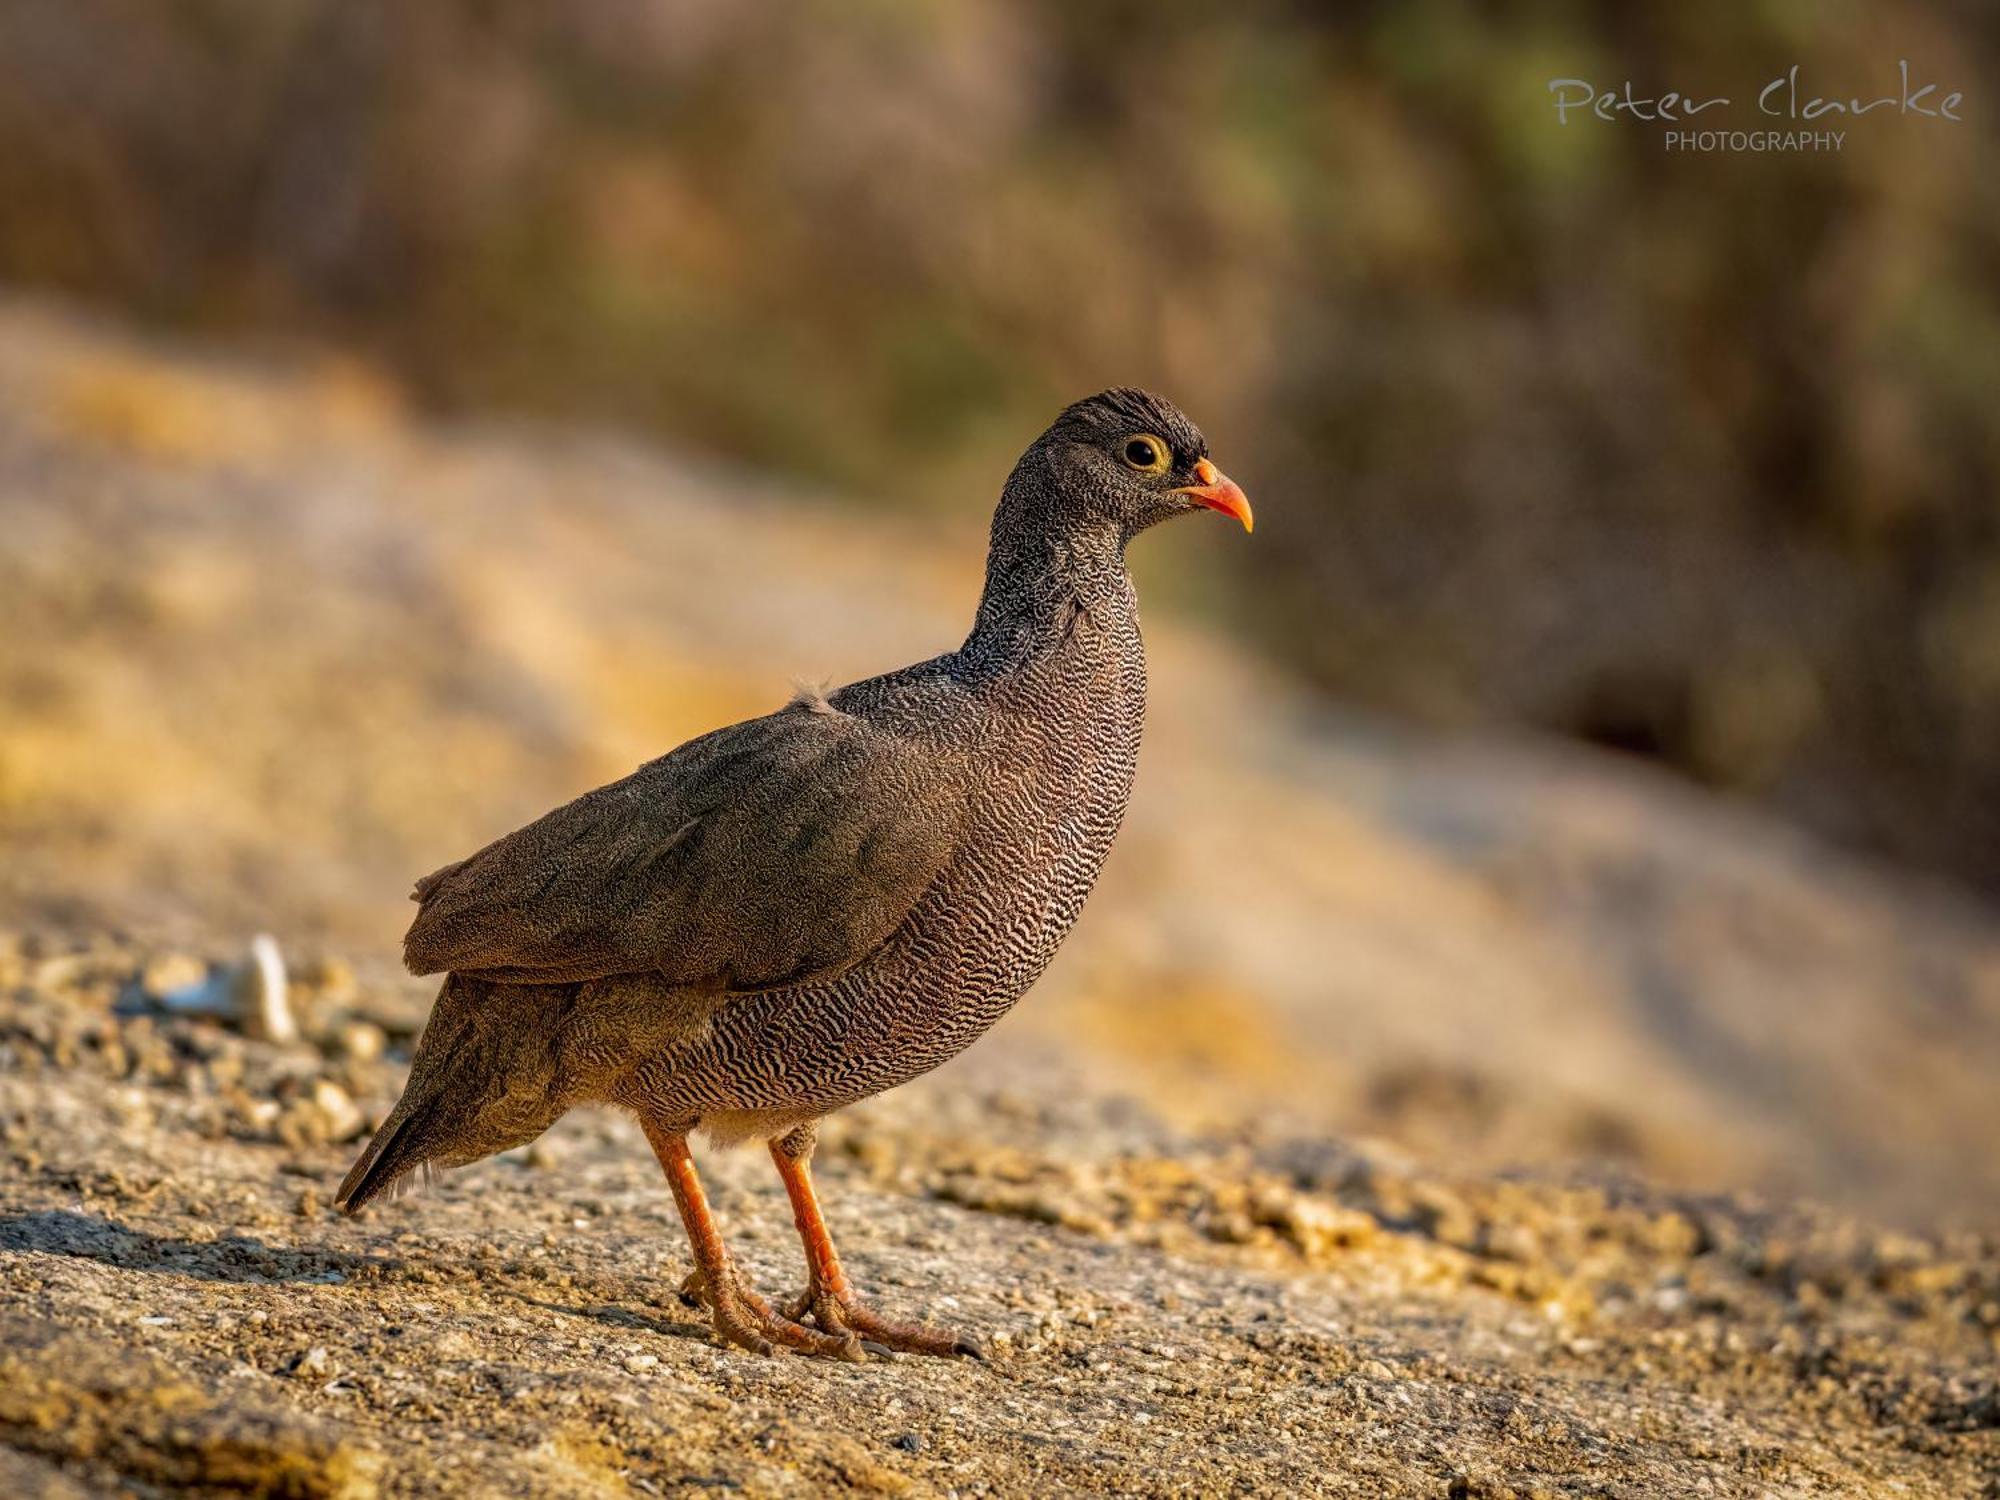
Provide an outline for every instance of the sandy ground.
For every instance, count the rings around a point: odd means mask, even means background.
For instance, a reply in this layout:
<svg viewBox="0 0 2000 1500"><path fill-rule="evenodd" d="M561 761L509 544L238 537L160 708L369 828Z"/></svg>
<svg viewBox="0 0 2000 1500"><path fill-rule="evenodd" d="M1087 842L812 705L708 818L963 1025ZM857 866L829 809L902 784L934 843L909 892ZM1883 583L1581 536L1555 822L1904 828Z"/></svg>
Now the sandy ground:
<svg viewBox="0 0 2000 1500"><path fill-rule="evenodd" d="M187 965L108 944L57 954L14 943L0 1025L8 1168L0 1189L0 1429L17 1492L206 1490L279 1494L959 1493L1460 1495L2000 1495L1999 1259L1984 1241L1895 1235L1808 1210L1664 1193L1629 1181L1454 1180L1383 1149L1302 1138L1182 1135L1136 1102L1056 1089L1059 1106L945 1072L834 1122L823 1175L855 1276L885 1306L954 1324L987 1343L986 1363L876 1358L859 1367L718 1348L674 1291L688 1264L669 1199L629 1121L579 1115L533 1148L348 1221L326 1210L361 1120L391 1098L408 1015L373 1018L365 985L311 1006L310 1040L278 1047L213 1020L151 1014L144 980ZM709 1156L718 1209L758 1282L778 1292L799 1273L783 1200L759 1152Z"/></svg>
<svg viewBox="0 0 2000 1500"><path fill-rule="evenodd" d="M0 315L0 1494L960 1493L1999 1496L2000 931L1991 914L1628 767L1531 744L1430 742L1331 712L1170 616L1150 623L1155 708L1133 817L1075 939L1030 1001L962 1060L828 1124L821 1177L853 1272L887 1309L957 1323L988 1343L987 1363L763 1361L717 1348L674 1292L688 1266L668 1195L629 1121L580 1115L533 1147L347 1221L328 1213L332 1187L393 1095L430 991L392 968L410 878L704 728L781 702L792 676L841 680L949 645L971 606L983 513L891 522L592 435L439 429L354 372L222 365L29 306ZM704 1158L730 1236L766 1291L786 1290L800 1269L781 1195L758 1152ZM263 1041L239 1018L175 1014L171 999L235 971L254 932L271 932L289 961L303 1038ZM1167 597L1223 533L1183 530L1141 557L1146 598ZM1259 544L1282 544L1284 504L1260 496Z"/></svg>

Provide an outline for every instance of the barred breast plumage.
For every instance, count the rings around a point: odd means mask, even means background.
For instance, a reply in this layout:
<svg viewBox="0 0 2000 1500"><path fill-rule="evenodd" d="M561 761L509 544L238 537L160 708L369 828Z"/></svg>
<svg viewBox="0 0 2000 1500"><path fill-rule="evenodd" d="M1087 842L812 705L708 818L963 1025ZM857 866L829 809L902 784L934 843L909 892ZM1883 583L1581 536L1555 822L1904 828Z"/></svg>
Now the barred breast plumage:
<svg viewBox="0 0 2000 1500"><path fill-rule="evenodd" d="M1031 988L1076 920L1117 834L1133 785L1145 708L1147 671L1125 544L1152 523L1205 506L1251 521L1241 490L1214 470L1200 432L1162 397L1118 389L1068 408L1015 466L995 515L984 591L972 630L959 650L703 737L421 881L405 956L414 971L447 973L403 1096L341 1186L337 1201L352 1212L419 1164L457 1165L532 1138L575 1104L597 1100L634 1109L660 1155L691 1233L702 1290L721 1336L749 1346L858 1356L862 1342L948 1353L962 1341L880 1319L855 1302L841 1278L806 1175L815 1119L934 1068L968 1046ZM684 1141L696 1128L720 1138L769 1137L807 1242L812 1284L788 1317L774 1313L742 1285L709 1219Z"/></svg>
<svg viewBox="0 0 2000 1500"><path fill-rule="evenodd" d="M1145 663L1132 592L1120 569L1098 600L1073 606L1074 619L1003 676L981 681L961 655L926 665L915 697L937 716L921 732L959 741L971 792L958 848L901 925L869 960L830 978L759 993L718 1012L710 1036L685 1054L659 1057L641 1071L643 1090L729 1134L755 1133L762 1112L828 1111L902 1083L950 1059L999 1019L1039 977L1079 915L1120 826L1133 783L1145 705ZM831 699L834 710L869 717L908 712L910 681L893 679L847 690Z"/></svg>

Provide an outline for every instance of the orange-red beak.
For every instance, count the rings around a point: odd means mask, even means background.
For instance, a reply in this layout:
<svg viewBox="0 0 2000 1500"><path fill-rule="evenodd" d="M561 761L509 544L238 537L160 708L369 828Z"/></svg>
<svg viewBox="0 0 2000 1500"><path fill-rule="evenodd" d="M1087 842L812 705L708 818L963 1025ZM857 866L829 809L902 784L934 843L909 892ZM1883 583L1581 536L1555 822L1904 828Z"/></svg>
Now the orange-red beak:
<svg viewBox="0 0 2000 1500"><path fill-rule="evenodd" d="M1223 474L1207 458L1197 460L1194 471L1199 485L1176 489L1172 493L1185 495L1201 504L1239 520L1248 534L1254 530L1252 509L1244 492L1236 483Z"/></svg>

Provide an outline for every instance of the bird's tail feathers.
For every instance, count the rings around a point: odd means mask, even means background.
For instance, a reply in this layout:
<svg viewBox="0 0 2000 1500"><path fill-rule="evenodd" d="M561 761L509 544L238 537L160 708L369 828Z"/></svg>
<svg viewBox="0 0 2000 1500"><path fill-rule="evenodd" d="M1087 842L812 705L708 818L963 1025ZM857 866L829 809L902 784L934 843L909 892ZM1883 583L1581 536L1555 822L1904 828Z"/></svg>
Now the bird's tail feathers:
<svg viewBox="0 0 2000 1500"><path fill-rule="evenodd" d="M405 1112L400 1106L378 1131L348 1173L335 1196L335 1206L348 1215L355 1214L370 1201L386 1194L392 1201L413 1186L412 1172L420 1172L420 1181L427 1186L435 1177L435 1166L422 1155L422 1118L428 1114L427 1104Z"/></svg>
<svg viewBox="0 0 2000 1500"><path fill-rule="evenodd" d="M564 1112L570 1101L556 1087L557 1055L544 1027L525 1026L487 1015L490 985L455 974L446 979L413 1056L403 1095L352 1167L335 1196L336 1206L351 1214L379 1196L409 1184L412 1173L424 1168L425 1181L440 1167L463 1165L535 1139ZM567 990L550 988L551 1010L570 999Z"/></svg>

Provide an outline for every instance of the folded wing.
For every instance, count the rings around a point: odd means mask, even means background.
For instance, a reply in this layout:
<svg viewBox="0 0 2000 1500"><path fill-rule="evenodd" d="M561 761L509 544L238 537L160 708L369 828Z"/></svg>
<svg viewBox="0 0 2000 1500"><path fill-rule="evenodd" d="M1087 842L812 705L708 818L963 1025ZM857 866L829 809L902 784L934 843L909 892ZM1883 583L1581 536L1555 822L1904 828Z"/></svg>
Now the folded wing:
<svg viewBox="0 0 2000 1500"><path fill-rule="evenodd" d="M939 753L813 700L704 736L427 877L413 893L421 908L405 940L405 961L415 974L452 971L501 982L573 982L629 973L659 973L674 983L734 990L765 988L838 972L884 942L936 876L956 843L964 811L965 779Z"/></svg>

